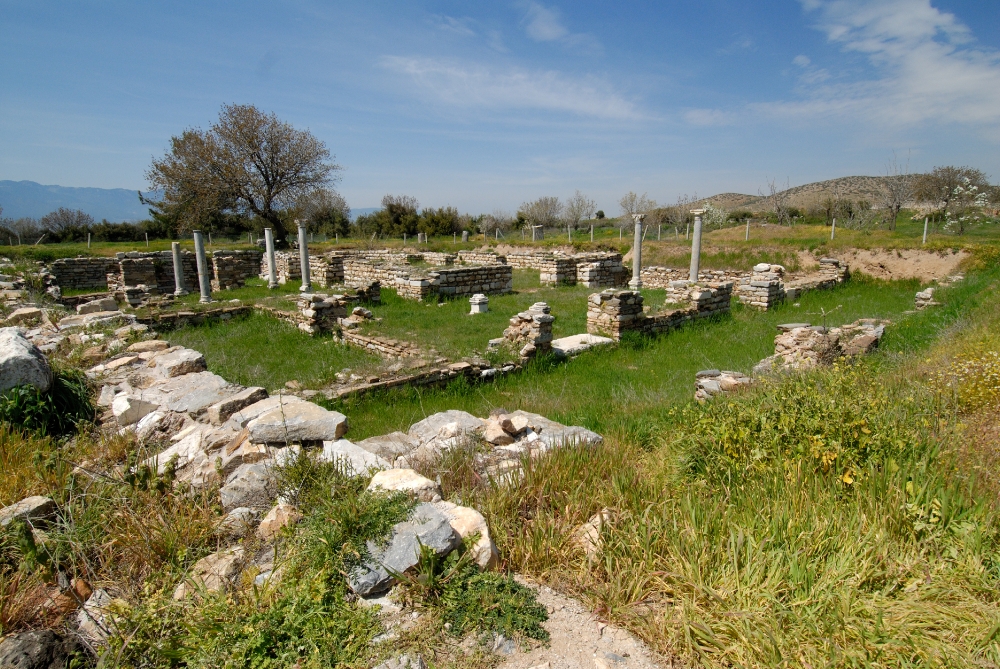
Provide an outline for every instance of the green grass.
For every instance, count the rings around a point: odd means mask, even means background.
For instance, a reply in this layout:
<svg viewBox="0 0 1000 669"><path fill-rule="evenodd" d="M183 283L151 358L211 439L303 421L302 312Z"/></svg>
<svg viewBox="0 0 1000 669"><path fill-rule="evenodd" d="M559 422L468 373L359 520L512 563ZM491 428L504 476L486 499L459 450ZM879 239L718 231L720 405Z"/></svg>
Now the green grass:
<svg viewBox="0 0 1000 669"><path fill-rule="evenodd" d="M177 329L166 335L172 345L181 345L200 351L205 355L209 369L231 382L249 386L261 386L270 389L282 388L287 381L296 380L307 388L318 388L332 381L337 372L349 368L362 375L380 365L382 360L357 348L340 344L331 336L310 337L290 324L263 314L255 314L244 319L236 319Z"/></svg>
<svg viewBox="0 0 1000 669"><path fill-rule="evenodd" d="M556 338L586 332L587 297L598 290L578 285L574 286L544 287L539 284L539 271L514 269L514 292L506 295L490 295L489 313L471 315L468 297L445 300L439 304L432 302L418 302L398 297L393 289L382 289L382 305L371 306L373 313L383 321L363 325L362 333L414 342L424 347L432 347L445 356L456 359L484 352L490 339L501 337L511 317L528 308L536 302L548 302L556 319L552 327ZM663 305L665 298L665 290L643 290L647 305Z"/></svg>
<svg viewBox="0 0 1000 669"><path fill-rule="evenodd" d="M564 423L583 425L599 432L625 430L641 436L646 413L656 413L687 401L693 396L695 372L715 368L747 372L763 358L773 353L773 341L778 323L807 321L822 325L824 310L829 313L827 325L840 325L864 317L887 318L904 323L911 319L937 319L927 312L903 317L902 312L912 309L914 293L920 288L917 281L883 282L858 278L836 289L805 294L796 307L789 303L765 313L735 305L731 316L709 322L701 322L654 339L636 339L610 350L593 350L565 364L538 367L491 384L468 386L461 384L442 390L405 389L382 395L349 400L338 407L352 419L351 439L406 429L429 414L448 409L462 409L483 417L496 407L534 411ZM553 308L557 326L566 315ZM900 342L887 344L889 348L906 345Z"/></svg>

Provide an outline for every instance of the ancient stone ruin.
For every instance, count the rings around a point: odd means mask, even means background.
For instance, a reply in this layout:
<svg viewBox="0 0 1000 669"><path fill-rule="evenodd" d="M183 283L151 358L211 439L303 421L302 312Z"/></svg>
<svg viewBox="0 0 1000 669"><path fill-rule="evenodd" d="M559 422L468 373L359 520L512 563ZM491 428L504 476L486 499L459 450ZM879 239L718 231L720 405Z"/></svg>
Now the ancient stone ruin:
<svg viewBox="0 0 1000 669"><path fill-rule="evenodd" d="M623 332L631 331L654 335L663 333L679 328L684 324L695 320L729 313L733 284L728 282L718 284L712 283L704 285L688 284L686 293L676 294L673 300L685 306L650 315L645 313L643 305L644 298L638 291L620 290L608 290L591 295L588 300L587 331L593 334L604 334L618 341Z"/></svg>

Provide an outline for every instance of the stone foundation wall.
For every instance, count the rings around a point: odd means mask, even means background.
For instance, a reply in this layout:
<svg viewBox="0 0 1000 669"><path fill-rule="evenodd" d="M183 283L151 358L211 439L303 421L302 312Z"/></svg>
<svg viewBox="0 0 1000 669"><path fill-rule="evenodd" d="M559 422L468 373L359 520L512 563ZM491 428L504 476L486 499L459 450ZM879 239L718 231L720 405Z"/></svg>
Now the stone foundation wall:
<svg viewBox="0 0 1000 669"><path fill-rule="evenodd" d="M512 273L512 268L507 265L496 264L470 267L463 267L441 270L429 273L432 291L445 296L472 295L477 293L488 294L503 294L511 292L513 288Z"/></svg>
<svg viewBox="0 0 1000 669"><path fill-rule="evenodd" d="M601 254L605 257L593 259L578 260L576 268L576 277L577 283L589 288L596 288L621 287L627 285L629 278L629 274L622 262L622 255L617 253Z"/></svg>
<svg viewBox="0 0 1000 669"><path fill-rule="evenodd" d="M234 318L246 317L252 314L254 307L250 306L240 306L236 307L226 307L197 312L189 311L171 311L160 313L154 313L147 317L137 317L136 322L154 327L158 329L172 329L192 325L197 325L216 320L228 320Z"/></svg>
<svg viewBox="0 0 1000 669"><path fill-rule="evenodd" d="M91 258L80 257L59 259L53 262L50 269L58 286L63 290L96 289L107 289L107 274L119 272L118 260L114 258Z"/></svg>
<svg viewBox="0 0 1000 669"><path fill-rule="evenodd" d="M522 253L508 253L506 256L507 263L513 267L521 269L536 269L541 270L546 260L552 257L552 253L532 252L526 252Z"/></svg>
<svg viewBox="0 0 1000 669"><path fill-rule="evenodd" d="M259 250L220 250L213 252L211 259L213 277L211 281L211 287L213 291L227 290L244 286L247 279L259 276L264 254Z"/></svg>
<svg viewBox="0 0 1000 669"><path fill-rule="evenodd" d="M312 283L321 287L330 287L336 285L344 284L345 280L344 265L344 256L335 254L329 254L322 256L310 256L310 278Z"/></svg>
<svg viewBox="0 0 1000 669"><path fill-rule="evenodd" d="M575 285L577 282L577 261L571 257L550 256L541 259L538 263L538 267L540 271L540 283L543 285Z"/></svg>
<svg viewBox="0 0 1000 669"><path fill-rule="evenodd" d="M680 281L687 282L689 277L689 269L669 268L661 266L648 266L641 269L640 278L645 288L670 289L671 283ZM748 279L750 275L745 272L714 270L699 271L698 283L715 282L732 282L738 286L740 282Z"/></svg>
<svg viewBox="0 0 1000 669"><path fill-rule="evenodd" d="M452 254L440 252L424 252L422 255L423 261L431 265L440 266L447 266L454 265L458 257L456 254Z"/></svg>
<svg viewBox="0 0 1000 669"><path fill-rule="evenodd" d="M794 370L807 369L820 365L828 365L840 358L859 356L872 352L879 344L887 322L874 319L862 319L835 329L801 323L797 324L779 325L779 333L775 338L775 354L763 360L755 366L754 373L758 374L781 370Z"/></svg>
<svg viewBox="0 0 1000 669"><path fill-rule="evenodd" d="M688 296L689 306L650 316L643 312L643 296L636 291L608 290L591 295L588 301L587 328L589 333L607 335L618 341L624 331L634 331L655 335L676 329L693 320L729 313L733 287L731 282L692 286Z"/></svg>
<svg viewBox="0 0 1000 669"><path fill-rule="evenodd" d="M507 257L488 251L459 251L457 254L459 261L465 264L479 264L483 265L496 264L508 264Z"/></svg>
<svg viewBox="0 0 1000 669"><path fill-rule="evenodd" d="M418 356L420 352L418 348L406 342L362 335L352 331L343 331L343 338L346 343L366 349L386 357L405 357Z"/></svg>
<svg viewBox="0 0 1000 669"><path fill-rule="evenodd" d="M784 268L779 265L771 265L764 262L755 266L749 280L741 282L738 288L738 295L741 302L762 310L768 310L785 299L786 295L784 283Z"/></svg>
<svg viewBox="0 0 1000 669"><path fill-rule="evenodd" d="M348 256L344 258L343 266L344 282L349 285L363 284L367 282L378 281L383 285L393 286L398 275L409 275L412 269L404 266L381 262L374 262L361 258Z"/></svg>

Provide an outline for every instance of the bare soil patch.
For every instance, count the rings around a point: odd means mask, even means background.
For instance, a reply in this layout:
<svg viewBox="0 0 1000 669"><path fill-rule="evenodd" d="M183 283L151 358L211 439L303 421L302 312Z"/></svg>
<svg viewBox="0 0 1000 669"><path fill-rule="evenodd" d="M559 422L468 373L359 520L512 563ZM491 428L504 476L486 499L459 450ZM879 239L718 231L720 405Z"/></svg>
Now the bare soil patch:
<svg viewBox="0 0 1000 669"><path fill-rule="evenodd" d="M925 282L942 279L959 272L959 265L970 255L964 251L950 251L937 252L918 250L856 250L837 251L833 256L848 263L852 271L859 271L876 278L888 280L897 280L915 278ZM814 263L815 259L806 252L802 262L803 266Z"/></svg>
<svg viewBox="0 0 1000 669"><path fill-rule="evenodd" d="M548 664L549 669L660 669L674 665L659 658L640 641L623 629L601 622L579 602L563 595L546 586L539 586L518 576L518 581L536 591L538 601L547 607L550 619L543 625L551 636L549 644L540 646L527 653L518 650L500 665L499 669L527 669Z"/></svg>

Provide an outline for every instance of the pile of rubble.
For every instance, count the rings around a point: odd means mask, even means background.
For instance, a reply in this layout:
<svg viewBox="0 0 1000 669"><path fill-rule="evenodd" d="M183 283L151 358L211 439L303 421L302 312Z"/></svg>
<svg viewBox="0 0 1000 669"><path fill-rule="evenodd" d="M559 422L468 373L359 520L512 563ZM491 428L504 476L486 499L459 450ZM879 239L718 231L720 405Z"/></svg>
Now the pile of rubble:
<svg viewBox="0 0 1000 669"><path fill-rule="evenodd" d="M695 400L704 401L714 396L727 393L733 392L753 384L754 380L750 377L739 372L714 370L705 370L697 373L695 384Z"/></svg>
<svg viewBox="0 0 1000 669"><path fill-rule="evenodd" d="M551 344L553 340L552 327L555 317L551 315L549 305L544 302L539 302L532 305L529 309L514 316L509 320L510 326L503 332L503 337L490 341L490 348L496 348L505 344L517 351L522 359L529 359L540 353L544 353L551 350Z"/></svg>
<svg viewBox="0 0 1000 669"><path fill-rule="evenodd" d="M770 371L808 369L822 364L826 366L841 358L860 356L871 352L877 348L889 321L874 319L861 319L853 323L836 328L828 328L801 323L778 325L779 333L775 339L775 354L761 361L754 369L754 373L765 373Z"/></svg>

